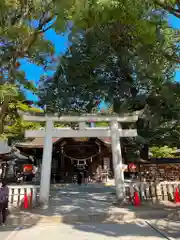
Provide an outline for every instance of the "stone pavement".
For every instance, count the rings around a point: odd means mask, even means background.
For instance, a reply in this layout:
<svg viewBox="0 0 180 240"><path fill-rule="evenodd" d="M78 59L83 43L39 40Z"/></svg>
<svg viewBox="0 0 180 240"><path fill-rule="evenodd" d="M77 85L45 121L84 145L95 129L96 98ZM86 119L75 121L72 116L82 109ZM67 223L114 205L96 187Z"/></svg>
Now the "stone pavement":
<svg viewBox="0 0 180 240"><path fill-rule="evenodd" d="M23 237L28 239L28 235L35 240L40 238L40 235L43 236L44 240L53 236L56 238L55 234L59 237L63 236L69 238L76 237L84 239L90 239L93 237L100 239L112 239L116 238L121 239L144 239L164 239L158 233L146 224L144 220L153 221L154 219L159 220L168 216L170 209L154 208L150 208L146 206L135 207L131 206L123 207L119 207L112 204L115 198L115 189L111 186L105 186L101 184L93 184L78 186L73 184L71 185L57 186L51 189L50 205L48 209L36 209L26 212L15 213L8 218L8 227L0 230L0 239L3 240L7 239L8 234L13 232L13 239L23 239ZM141 218L141 223L136 223L138 218ZM23 230L17 231L17 229L26 228ZM131 222L127 222L128 219ZM12 230L16 228L14 232Z"/></svg>
<svg viewBox="0 0 180 240"><path fill-rule="evenodd" d="M154 227L159 230L163 233L164 233L173 238L177 240L180 240L180 221L175 221L167 219L169 218L165 218L163 219L158 219L149 221L149 223L150 223L152 227Z"/></svg>
<svg viewBox="0 0 180 240"><path fill-rule="evenodd" d="M44 224L38 224L30 228L25 228L19 231L15 231L8 239L8 240L18 240L22 239L31 240L39 240L60 239L64 238L67 240L73 239L76 240L82 239L83 240L112 240L116 239L121 240L137 240L135 239L142 240L165 240L165 238L147 225L144 222L135 220L137 222L119 222L118 224L88 223L72 224L74 225L68 224L52 224L48 225ZM7 239L1 239L2 240L7 240Z"/></svg>
<svg viewBox="0 0 180 240"><path fill-rule="evenodd" d="M138 213L144 209L145 212L147 212L147 206L142 206L138 208L137 207L129 206L124 208L122 207L116 206L113 204L116 198L115 195L115 188L112 186L105 186L102 184L91 184L79 186L72 184L66 186L62 187L57 186L57 188L51 189L51 194L49 206L50 207L46 210L37 209L31 213L41 216L73 216L75 219L75 216L80 216L85 218L89 216L100 216L119 215L123 215L122 217L128 213L128 219L130 218L139 217ZM148 214L148 216L152 216L156 215L159 210L163 215L159 217L164 217L168 215L168 210L162 212L162 208L151 210ZM133 214L136 213L136 215Z"/></svg>

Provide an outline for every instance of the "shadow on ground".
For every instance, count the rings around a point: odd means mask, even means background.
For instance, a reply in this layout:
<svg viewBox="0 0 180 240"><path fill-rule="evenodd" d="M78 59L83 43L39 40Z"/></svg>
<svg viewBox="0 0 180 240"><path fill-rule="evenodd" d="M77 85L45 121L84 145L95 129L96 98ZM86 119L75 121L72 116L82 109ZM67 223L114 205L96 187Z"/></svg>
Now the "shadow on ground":
<svg viewBox="0 0 180 240"><path fill-rule="evenodd" d="M152 226L163 232L167 233L169 236L174 238L177 239L177 238L180 239L180 221L173 221L168 218L163 218L165 219L158 219L150 221L151 226Z"/></svg>
<svg viewBox="0 0 180 240"><path fill-rule="evenodd" d="M113 187L105 187L101 185L95 185L81 186L71 185L60 188L62 189L55 188L51 190L50 205L48 209L44 209L38 208L27 211L13 211L8 220L8 225L6 228L0 229L0 231L10 231L18 227L16 230L23 228L34 228L35 226L46 225L55 225L61 223L78 231L102 234L108 236L153 236L157 235L154 230L150 230L149 226L142 221L143 220L153 221L153 225L155 225L162 230L166 230L168 223L170 234L177 235L178 237L179 228L175 223L172 227L168 222L164 226L161 218L165 219L173 211L177 211L180 207L172 206L165 206L162 204L152 205L142 205L139 207L135 207L131 205L122 206L114 205L115 196ZM141 221L137 221L137 219L141 219ZM159 225L161 220L161 226Z"/></svg>

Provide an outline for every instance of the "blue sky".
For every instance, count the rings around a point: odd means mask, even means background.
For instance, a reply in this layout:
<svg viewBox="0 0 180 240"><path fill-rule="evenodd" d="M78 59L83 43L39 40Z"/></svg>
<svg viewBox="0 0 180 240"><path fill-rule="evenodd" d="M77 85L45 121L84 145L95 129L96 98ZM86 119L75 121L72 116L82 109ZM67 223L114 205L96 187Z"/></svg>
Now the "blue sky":
<svg viewBox="0 0 180 240"><path fill-rule="evenodd" d="M44 34L45 39L49 40L54 44L55 50L55 55L62 55L67 49L69 44L68 39L68 34L57 35L52 29L50 29ZM43 69L43 68L36 66L37 65L27 63L25 60L21 60L21 69L25 71L26 75L28 80L33 80L37 85L41 75L42 76L45 73ZM172 16L170 16L169 19L169 24L175 28L179 28L180 30L180 19L178 19ZM37 100L37 97L32 94L33 93L27 92L27 98L31 100ZM177 70L176 75L176 77L175 77L177 81L180 81L180 70ZM53 74L53 72L49 72L46 74L51 75ZM104 104L104 103L101 103L102 107L106 106Z"/></svg>
<svg viewBox="0 0 180 240"><path fill-rule="evenodd" d="M49 29L44 35L44 38L51 41L53 44L55 48L55 56L59 56L63 54L64 54L68 47L69 42L68 41L68 32L67 34L57 35L53 29ZM40 77L44 74L52 75L53 73L52 71L46 72L45 72L43 68L38 66L37 65L28 63L26 60L21 60L21 67L20 69L24 71L28 80L31 80L35 82L35 84L38 84ZM37 97L30 92L27 91L27 97L28 99L36 101L37 99Z"/></svg>
<svg viewBox="0 0 180 240"><path fill-rule="evenodd" d="M180 19L177 18L173 16L170 16L169 19L169 25L177 29L180 29ZM177 70L176 72L176 76L175 77L176 81L180 81L180 70Z"/></svg>

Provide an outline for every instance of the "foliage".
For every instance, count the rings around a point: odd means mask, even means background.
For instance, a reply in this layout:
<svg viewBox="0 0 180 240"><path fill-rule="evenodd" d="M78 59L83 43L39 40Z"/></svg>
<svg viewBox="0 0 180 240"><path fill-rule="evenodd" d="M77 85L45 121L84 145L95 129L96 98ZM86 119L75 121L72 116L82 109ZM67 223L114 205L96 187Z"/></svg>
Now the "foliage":
<svg viewBox="0 0 180 240"><path fill-rule="evenodd" d="M175 17L179 19L180 19L180 1L178 0L153 0L157 9L164 9L164 12L167 14L173 15ZM178 43L176 46L176 51L175 51L171 53L165 55L170 59L173 59L178 65L180 62L180 47ZM180 35L180 31L178 28L176 31L178 37L178 41L179 43Z"/></svg>
<svg viewBox="0 0 180 240"><path fill-rule="evenodd" d="M139 144L148 143L155 143L159 145L169 144L176 145L179 138L179 128L180 90L179 85L174 83L173 81L176 64L174 57L177 57L177 52L179 44L179 38L178 31L168 27L167 16L163 10L157 6L157 12L152 1L123 1L109 1L93 1L93 5L87 4L83 12L82 7L77 7L73 17L77 20L74 25L78 32L72 32L71 37L71 46L68 52L60 60L59 66L53 78L42 78L39 93L42 105L46 105L46 110L49 112L70 113L68 114L79 113L92 112L96 105L96 101L100 99L104 99L110 103L114 108L110 112L123 113L128 111L141 110L139 120L137 124L138 130L140 136L137 140ZM78 21L78 16L84 16ZM129 139L132 145L133 140ZM101 6L104 11L101 11Z"/></svg>
<svg viewBox="0 0 180 240"><path fill-rule="evenodd" d="M151 146L150 151L153 155L153 157L159 158L163 158L174 157L174 154L176 150L176 148L171 148L167 146L162 146L164 147L152 147Z"/></svg>
<svg viewBox="0 0 180 240"><path fill-rule="evenodd" d="M22 116L24 112L34 113L41 112L42 112L42 110L38 108L31 106L26 100L25 96L19 91L18 96L9 103L9 112L5 119L4 124L5 122L4 136L9 139L12 140L14 139L15 140L23 138L24 134L24 131L27 129L39 129L41 126L42 125L38 123L34 123L23 121Z"/></svg>
<svg viewBox="0 0 180 240"><path fill-rule="evenodd" d="M127 14L126 18L121 19L117 21L116 18L111 22L99 26L95 26L89 31L71 35L72 39L72 44L68 53L61 58L59 66L53 79L46 78L41 80L40 96L42 105L47 104L47 111L72 112L90 112L95 107L96 99L104 99L112 104L115 112L122 112L134 103L134 98L143 99L144 102L151 91L155 91L165 82L171 80L174 68L173 64L163 54L164 51L173 51L176 41L174 30L168 28L166 21L162 19L162 16L150 12L151 8L147 9L143 9L145 1L135 1L141 3L141 7L131 9L131 4L127 6L127 11L123 11L124 7L116 9L119 14L122 12ZM139 31L135 21L139 22L138 13L143 21L144 31ZM129 24L131 12L134 16L133 20L135 24ZM144 38L144 36L146 29L150 30ZM151 19L151 21L144 21L144 18Z"/></svg>
<svg viewBox="0 0 180 240"><path fill-rule="evenodd" d="M105 122L96 122L95 125L95 127L108 127L109 125L109 123Z"/></svg>
<svg viewBox="0 0 180 240"><path fill-rule="evenodd" d="M147 100L144 109L141 114L140 118L137 124L139 130L139 134L144 137L145 141L151 145L154 144L161 146L165 145L172 146L179 146L180 127L179 122L180 118L179 114L180 106L180 87L179 83L167 83L162 85L158 92L157 90L155 94L151 94Z"/></svg>
<svg viewBox="0 0 180 240"><path fill-rule="evenodd" d="M18 89L16 85L11 85L7 83L6 83L2 85L1 86L1 102L3 103L5 98L8 97L9 99L9 107L8 105L9 110L4 120L5 130L4 128L4 133L0 135L1 138L6 139L13 139L22 138L25 129L33 129L38 128L41 126L40 125L36 123L32 123L24 122L21 117L24 112L41 112L42 110L38 108L34 107L32 107L26 99L26 98L22 90Z"/></svg>
<svg viewBox="0 0 180 240"><path fill-rule="evenodd" d="M180 18L180 1L178 0L154 0L155 4L160 7L167 11L171 14L178 18Z"/></svg>
<svg viewBox="0 0 180 240"><path fill-rule="evenodd" d="M64 18L65 8L68 3L61 1L61 7L58 1L52 1L44 0L46 1L33 0L29 1L13 0L1 0L0 3L0 82L1 86L0 91L1 102L0 109L0 134L4 133L4 122L6 117L10 111L11 98L7 89L7 86L13 86L16 90L23 89L27 89L33 92L36 92L36 88L34 85L33 81L28 81L23 71L20 71L20 59L24 58L28 61L40 65L46 68L48 63L54 52L54 48L50 42L44 39L44 33L52 27L61 31L63 24L65 28ZM3 85L7 82L6 86ZM12 89L11 92L13 94Z"/></svg>

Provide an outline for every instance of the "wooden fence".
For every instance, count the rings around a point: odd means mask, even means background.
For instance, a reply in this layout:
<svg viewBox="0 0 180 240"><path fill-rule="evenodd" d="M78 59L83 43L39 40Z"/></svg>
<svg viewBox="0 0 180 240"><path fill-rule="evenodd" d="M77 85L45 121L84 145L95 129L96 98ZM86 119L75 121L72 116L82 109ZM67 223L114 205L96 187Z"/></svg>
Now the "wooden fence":
<svg viewBox="0 0 180 240"><path fill-rule="evenodd" d="M132 199L134 195L134 192L137 191L142 202L143 201L150 201L154 202L161 201L173 201L174 199L174 194L177 188L179 188L178 189L180 193L180 182L162 182L158 183L150 182L135 182L131 183L126 183L125 186L126 192L126 196L127 198Z"/></svg>
<svg viewBox="0 0 180 240"><path fill-rule="evenodd" d="M157 183L151 182L153 183L141 182L132 182L130 183L125 183L126 195L127 199L132 200L134 195L135 190L136 191L138 192L142 202L154 202L154 203L158 201L173 201L174 199L174 194L176 190L177 187L180 193L180 182L165 182ZM36 185L10 185L9 188L9 206L12 207L19 207L23 206L23 203L25 194L27 194L29 201L29 207L32 207L38 204L40 187Z"/></svg>
<svg viewBox="0 0 180 240"><path fill-rule="evenodd" d="M39 189L41 187L34 185L10 185L9 188L9 207L21 207L23 205L24 199L25 194L27 194L28 199L29 207L33 207L34 206L38 203Z"/></svg>

